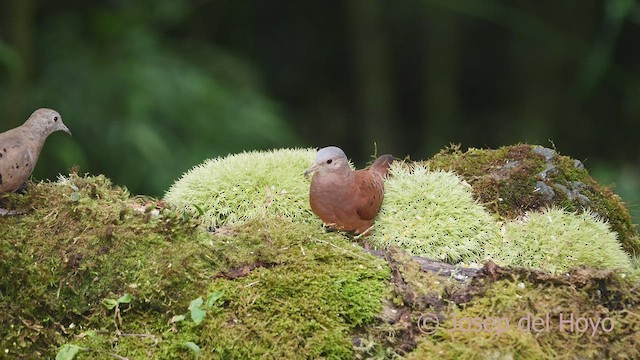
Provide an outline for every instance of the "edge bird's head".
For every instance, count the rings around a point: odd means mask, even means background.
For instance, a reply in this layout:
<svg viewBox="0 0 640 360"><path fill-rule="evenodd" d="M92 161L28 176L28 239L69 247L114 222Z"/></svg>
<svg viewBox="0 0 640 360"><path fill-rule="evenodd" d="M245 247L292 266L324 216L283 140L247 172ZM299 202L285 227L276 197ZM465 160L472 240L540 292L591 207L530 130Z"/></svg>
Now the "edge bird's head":
<svg viewBox="0 0 640 360"><path fill-rule="evenodd" d="M305 177L314 172L324 173L327 172L334 172L350 170L348 160L343 150L335 146L331 146L320 149L318 152L315 160L311 167L304 173Z"/></svg>
<svg viewBox="0 0 640 360"><path fill-rule="evenodd" d="M71 133L67 126L63 123L61 115L57 111L46 108L40 108L32 113L25 123L37 132L45 136L47 136L56 131L63 131L70 135Z"/></svg>

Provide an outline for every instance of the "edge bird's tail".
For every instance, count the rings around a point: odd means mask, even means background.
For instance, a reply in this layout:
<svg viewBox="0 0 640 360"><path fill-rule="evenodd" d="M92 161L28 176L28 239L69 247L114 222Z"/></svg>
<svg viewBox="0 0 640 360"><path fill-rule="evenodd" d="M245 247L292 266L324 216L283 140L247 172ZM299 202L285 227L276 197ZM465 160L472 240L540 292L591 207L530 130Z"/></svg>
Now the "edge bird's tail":
<svg viewBox="0 0 640 360"><path fill-rule="evenodd" d="M394 160L393 156L389 154L385 154L377 158L374 163L370 166L370 169L379 173L384 177L382 178L386 178L389 168L391 164Z"/></svg>

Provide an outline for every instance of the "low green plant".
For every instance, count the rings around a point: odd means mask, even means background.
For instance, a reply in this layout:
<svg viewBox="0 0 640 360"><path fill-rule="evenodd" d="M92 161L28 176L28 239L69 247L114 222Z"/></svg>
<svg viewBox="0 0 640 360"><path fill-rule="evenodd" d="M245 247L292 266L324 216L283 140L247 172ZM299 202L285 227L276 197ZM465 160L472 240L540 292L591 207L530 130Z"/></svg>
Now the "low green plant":
<svg viewBox="0 0 640 360"><path fill-rule="evenodd" d="M73 360L80 351L86 350L87 349L71 344L64 344L63 347L62 345L56 355L56 360Z"/></svg>
<svg viewBox="0 0 640 360"><path fill-rule="evenodd" d="M183 345L184 347L188 349L193 353L194 353L195 357L196 360L199 359L200 351L201 353L201 348L196 344L192 342L188 341L186 341Z"/></svg>
<svg viewBox="0 0 640 360"><path fill-rule="evenodd" d="M218 291L211 294L207 299L206 304L201 296L191 301L188 308L191 318L195 325L199 325L204 319L206 314L206 309L212 309L216 302L224 296L224 292ZM169 323L176 323L182 321L186 319L186 314L173 316Z"/></svg>

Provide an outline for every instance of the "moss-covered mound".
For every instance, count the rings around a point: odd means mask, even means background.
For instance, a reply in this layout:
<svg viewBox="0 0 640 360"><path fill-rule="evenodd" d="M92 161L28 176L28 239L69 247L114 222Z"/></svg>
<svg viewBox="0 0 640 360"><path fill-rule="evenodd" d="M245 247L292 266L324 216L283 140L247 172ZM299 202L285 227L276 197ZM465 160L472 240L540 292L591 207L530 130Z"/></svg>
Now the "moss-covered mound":
<svg viewBox="0 0 640 360"><path fill-rule="evenodd" d="M27 358L132 359L251 358L394 358L400 355L416 358L525 358L639 358L640 341L639 299L637 278L625 276L632 265L618 243L617 236L633 246L636 234L632 225L626 238L611 223L628 215L618 199L577 166L570 177L563 167L571 161L543 148L520 145L512 148L442 153L431 162L438 168L454 168L467 182L448 172L431 171L420 165L394 165L383 208L369 242L391 250L375 257L337 231L326 233L308 207L308 182L301 174L314 158L312 150L289 150L235 155L210 161L186 174L166 195L173 206L151 198L131 197L125 189L112 185L104 176L70 176L54 183L30 183L26 194L1 194L0 206L19 214L0 218L0 357ZM501 268L490 262L481 270L414 257L394 249L394 244L449 262L481 260L489 255L502 264L514 264L543 269ZM573 179L572 200L557 203L566 179ZM544 184L554 189L550 200L534 202L542 191L549 197ZM588 267L568 268L583 263L617 270L601 270ZM484 172L468 159L476 156L484 166ZM540 178L532 182L525 174L527 169ZM518 199L509 192L529 190ZM477 200L496 212L490 215ZM547 171L540 175L540 161ZM569 331L571 313L574 330Z"/></svg>
<svg viewBox="0 0 640 360"><path fill-rule="evenodd" d="M488 244L496 247L486 249L493 259L499 264L539 269L554 273L566 271L574 267L587 264L594 267L621 270L628 273L632 271L631 260L617 239L617 234L611 231L606 223L586 211L580 214L570 213L563 210L551 208L540 212L529 212L520 219L508 221L504 224L501 242Z"/></svg>
<svg viewBox="0 0 640 360"><path fill-rule="evenodd" d="M386 249L393 246L399 247L414 255L454 263L481 263L490 258L502 266L524 266L554 273L565 271L580 265L588 265L599 268L618 269L630 274L633 270L629 255L622 249L617 234L610 229L608 224L587 211L576 213L554 208L528 212L523 216L501 222L474 199L469 185L452 172L432 171L420 164L394 163L391 169L391 176L385 181L385 200L377 219L373 234L367 241L377 249Z"/></svg>
<svg viewBox="0 0 640 360"><path fill-rule="evenodd" d="M392 165L390 175L385 182L385 198L371 236L365 240L379 250L397 245L413 254L454 263L480 263L490 258L502 265L522 265L554 271L563 271L578 265L630 269L628 256L620 250L614 235L602 224L596 226L601 232L580 231L578 224L595 223L590 217L588 221L573 213L566 213L551 226L535 221L508 220L506 227L512 235L535 230L538 223L543 230L519 241L505 241L501 236L500 219L490 213L473 198L471 187L454 173L429 169L420 163L397 162ZM211 229L226 224L238 224L267 216L288 218L296 222L312 223L320 229L321 221L311 213L308 201L309 181L301 175L312 161L313 149L282 149L265 152L255 151L209 160L191 170L175 183L165 196L166 202L197 216ZM593 255L601 248L608 257L603 261ZM614 238L608 242L599 237L604 233ZM558 253L559 248L577 253ZM576 228L581 237L578 241L572 237L577 236ZM565 222L570 229L564 229Z"/></svg>
<svg viewBox="0 0 640 360"><path fill-rule="evenodd" d="M640 238L628 212L621 200L612 190L599 184L588 172L580 161L559 154L554 150L538 146L522 144L492 150L472 148L465 152L460 151L456 146L442 151L426 162L431 168L454 171L472 186L475 197L489 209L503 218L513 219L523 215L528 211L540 210L551 207L563 208L569 211L591 211L606 220L614 231L619 234L619 240L626 251L632 254L640 254Z"/></svg>
<svg viewBox="0 0 640 360"><path fill-rule="evenodd" d="M216 354L228 358L242 358L266 355L273 357L351 357L351 333L374 321L381 308L389 271L383 262L354 247L339 234L324 234L321 227L282 218L257 219L240 226L223 228L212 234L201 229L186 213L171 211L152 199L130 198L126 190L112 185L103 177L71 177L55 183L30 184L26 195L3 195L0 206L25 214L0 218L0 349L7 358L53 358L62 344L62 353L79 352L78 359L102 359L117 355L131 359L150 358L192 358L198 347L203 354Z"/></svg>
<svg viewBox="0 0 640 360"><path fill-rule="evenodd" d="M386 255L394 276L394 295L385 307L385 322L370 327L356 340L362 357L388 358L393 354L400 354L412 359L569 359L592 358L631 359L640 358L640 318L636 315L640 309L640 296L637 285L611 271L577 268L568 273L556 276L523 268L501 269L489 264L475 274L471 280L461 280L458 275L440 277L431 272L425 272L426 266L399 252L392 251Z"/></svg>
<svg viewBox="0 0 640 360"><path fill-rule="evenodd" d="M431 171L420 164L408 165L396 162L391 167L389 176L385 182L385 196L383 205L377 218L373 235L368 241L377 248L386 248L390 246L398 246L413 254L454 263L461 262L477 262L485 257L485 248L499 240L499 228L494 218L480 205L474 200L469 186L463 183L460 178L451 172Z"/></svg>
<svg viewBox="0 0 640 360"><path fill-rule="evenodd" d="M250 220L260 218L267 214L282 216L299 221L314 221L321 224L312 213L308 201L309 181L304 178L303 173L312 164L315 154L315 149L279 149L271 151L252 151L208 160L187 172L169 189L164 198L167 202L179 208L184 208L192 213L201 212L200 219L206 226L213 228L228 224L240 223Z"/></svg>
<svg viewBox="0 0 640 360"><path fill-rule="evenodd" d="M141 309L166 309L172 301L184 301L197 292L204 282L197 275L209 265L204 261L191 261L200 258L206 235L197 231L194 225L184 221L179 214L165 212L157 218L145 207L144 200L132 200L125 189L113 187L104 176L83 178L73 175L59 183L31 184L25 196L13 194L3 200L2 205L27 214L0 218L0 269L1 323L0 346L10 358L28 354L39 354L50 357L53 347L63 342L79 329L105 326L112 321L100 302L107 298L117 298L126 293L133 295ZM183 277L192 277L200 282L182 282Z"/></svg>

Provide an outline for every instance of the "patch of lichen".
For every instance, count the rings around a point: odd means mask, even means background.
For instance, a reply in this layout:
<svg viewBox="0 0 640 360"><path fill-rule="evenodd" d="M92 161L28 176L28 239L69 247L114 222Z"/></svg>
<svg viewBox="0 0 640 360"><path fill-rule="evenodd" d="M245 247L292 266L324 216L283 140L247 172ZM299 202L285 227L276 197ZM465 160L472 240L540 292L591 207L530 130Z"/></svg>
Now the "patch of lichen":
<svg viewBox="0 0 640 360"><path fill-rule="evenodd" d="M232 357L259 356L349 357L352 352L351 335L358 329L374 322L381 308L389 273L384 261L376 259L338 233L325 233L321 227L276 216L249 221L242 225L219 228L211 235L185 214L167 209L154 199L131 198L125 189L112 186L105 177L71 177L58 183L31 184L25 195L12 194L2 201L25 214L0 218L0 319L6 325L0 328L0 349L12 358L53 357L61 344L72 344L82 349L78 359L103 359L113 354L130 358L194 358L184 342L194 342L202 348L202 355ZM188 314L190 302L199 297L206 298L217 290L224 293L220 303L209 309L203 323L196 326ZM132 302L120 304L117 309L108 309L101 303L106 299L116 299L126 293L132 296ZM187 314L185 321L170 322L174 316Z"/></svg>
<svg viewBox="0 0 640 360"><path fill-rule="evenodd" d="M523 359L592 358L596 357L615 358L638 358L640 354L640 319L637 315L640 301L637 284L611 271L582 267L559 276L522 268L505 269L485 267L471 279L444 277L429 279L434 274L424 275L414 259L394 252L389 259L394 275L394 302L386 305L384 313L391 314L385 321L370 327L361 335L358 358L401 355L411 359L437 358L444 359ZM435 322L423 322L431 314L439 320L435 333L426 333L434 328ZM598 326L586 330L582 327L589 318ZM482 326L470 323L468 319L480 319ZM502 319L508 319L508 326L497 326ZM534 319L541 319L543 325L532 326ZM572 332L569 322L573 313L574 327ZM426 287L422 280L431 282Z"/></svg>
<svg viewBox="0 0 640 360"><path fill-rule="evenodd" d="M632 254L640 253L640 239L628 211L619 197L610 189L601 185L593 178L579 161L557 154L555 150L527 144L519 144L500 148L495 150L470 148L464 153L456 146L445 149L426 162L428 166L435 169L452 170L472 185L475 197L489 209L504 219L513 219L521 216L528 212L550 207L559 207L571 211L582 211L589 210L607 220L613 230L619 234L619 239L626 251Z"/></svg>

